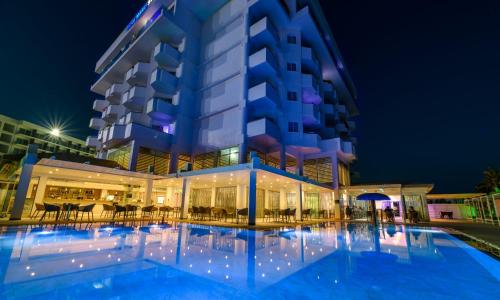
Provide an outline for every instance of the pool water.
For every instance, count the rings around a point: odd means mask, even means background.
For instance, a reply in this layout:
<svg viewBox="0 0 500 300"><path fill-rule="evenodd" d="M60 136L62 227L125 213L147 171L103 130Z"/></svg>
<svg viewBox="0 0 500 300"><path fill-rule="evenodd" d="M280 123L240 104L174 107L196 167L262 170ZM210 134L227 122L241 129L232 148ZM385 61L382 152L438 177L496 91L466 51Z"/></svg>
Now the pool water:
<svg viewBox="0 0 500 300"><path fill-rule="evenodd" d="M70 228L4 228L0 238L0 299L259 299L500 299L500 262L437 229L399 226L386 226L374 229L371 225L331 223L310 227L301 226L262 231L174 223L169 225L127 226L112 227L108 225Z"/></svg>

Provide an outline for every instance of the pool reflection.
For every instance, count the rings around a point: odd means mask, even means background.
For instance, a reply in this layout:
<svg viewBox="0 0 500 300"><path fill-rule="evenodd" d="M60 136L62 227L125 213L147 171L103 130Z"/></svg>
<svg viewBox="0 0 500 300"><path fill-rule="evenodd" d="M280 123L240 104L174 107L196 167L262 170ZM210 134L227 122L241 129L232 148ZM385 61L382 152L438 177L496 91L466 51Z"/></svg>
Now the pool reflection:
<svg viewBox="0 0 500 300"><path fill-rule="evenodd" d="M69 298L99 296L106 298L120 296L126 298L143 297L160 298L171 296L200 298L215 297L232 298L281 293L299 281L304 289L310 284L317 284L314 293L323 292L328 293L329 287L359 275L360 270L367 272L360 262L384 261L388 259L409 265L416 256L439 261L442 257L436 246L434 233L394 225L375 230L368 224L351 224L329 223L311 227L291 227L278 230L254 231L186 224L156 225L140 227L115 227L105 226L88 230L65 230L33 229L5 232L0 240L1 249L2 299L33 297ZM438 243L448 243L445 239L438 239ZM296 294L303 290L296 287Z"/></svg>

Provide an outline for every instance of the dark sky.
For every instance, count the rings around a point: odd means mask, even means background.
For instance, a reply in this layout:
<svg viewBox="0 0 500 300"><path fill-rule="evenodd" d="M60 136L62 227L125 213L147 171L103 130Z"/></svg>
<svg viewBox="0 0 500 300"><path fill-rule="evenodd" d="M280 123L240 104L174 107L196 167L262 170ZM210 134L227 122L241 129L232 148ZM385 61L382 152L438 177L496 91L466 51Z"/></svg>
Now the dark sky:
<svg viewBox="0 0 500 300"><path fill-rule="evenodd" d="M488 166L500 167L500 71L500 0L379 0L323 0L326 14L359 94L358 104L361 114L357 119L358 153L359 159L355 167L364 182L427 182L436 184L435 192L469 192L481 178L481 172ZM95 62L122 30L144 1L140 0L0 1L2 37L0 44L1 63L0 82L2 106L0 112L11 116L36 122L51 120L64 120L71 134L83 138L89 134L88 123L92 114L91 107L94 96L88 89L97 76L93 72Z"/></svg>

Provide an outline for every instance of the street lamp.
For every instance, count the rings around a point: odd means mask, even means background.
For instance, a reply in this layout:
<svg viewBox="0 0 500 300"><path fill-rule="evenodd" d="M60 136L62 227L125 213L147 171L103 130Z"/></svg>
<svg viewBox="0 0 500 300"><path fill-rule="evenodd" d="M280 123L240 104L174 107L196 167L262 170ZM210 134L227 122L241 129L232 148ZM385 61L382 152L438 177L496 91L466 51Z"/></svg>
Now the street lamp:
<svg viewBox="0 0 500 300"><path fill-rule="evenodd" d="M59 137L61 133L60 129L58 128L52 128L50 131L50 133L52 136Z"/></svg>

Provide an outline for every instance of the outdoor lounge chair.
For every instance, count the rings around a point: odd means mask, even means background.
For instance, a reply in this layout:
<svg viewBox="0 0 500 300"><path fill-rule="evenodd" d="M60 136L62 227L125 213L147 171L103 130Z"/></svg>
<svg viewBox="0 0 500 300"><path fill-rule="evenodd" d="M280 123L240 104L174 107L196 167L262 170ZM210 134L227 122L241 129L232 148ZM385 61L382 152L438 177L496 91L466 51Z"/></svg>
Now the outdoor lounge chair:
<svg viewBox="0 0 500 300"><path fill-rule="evenodd" d="M87 219L90 223L90 216L92 216L92 221L94 221L93 210L93 209L95 206L95 204L88 204L90 205L80 206L78 209L77 213L76 218L78 218L78 214L81 213L81 219L82 221L85 213L87 214Z"/></svg>
<svg viewBox="0 0 500 300"><path fill-rule="evenodd" d="M71 216L71 213L74 213L75 217L75 221L77 218L79 208L79 204L64 203L62 206L61 214L61 218L64 219L69 220Z"/></svg>
<svg viewBox="0 0 500 300"><path fill-rule="evenodd" d="M40 220L41 223L47 214L48 213L50 218L50 214L54 212L56 216L55 215L55 220L58 220L61 210L61 206L53 204L45 203L44 204L44 212L41 217Z"/></svg>

